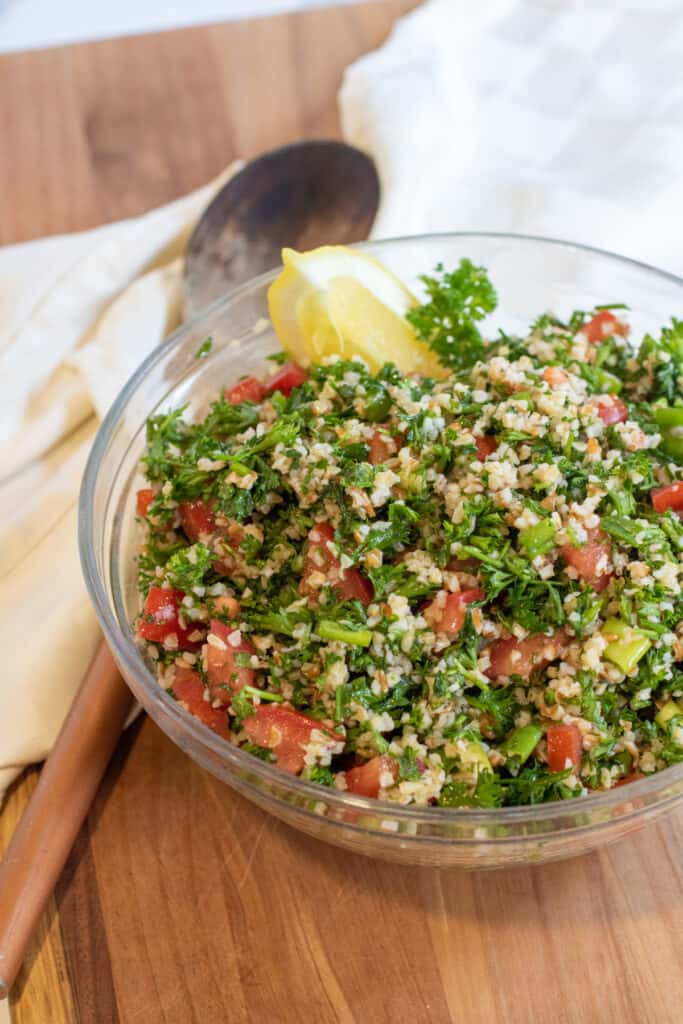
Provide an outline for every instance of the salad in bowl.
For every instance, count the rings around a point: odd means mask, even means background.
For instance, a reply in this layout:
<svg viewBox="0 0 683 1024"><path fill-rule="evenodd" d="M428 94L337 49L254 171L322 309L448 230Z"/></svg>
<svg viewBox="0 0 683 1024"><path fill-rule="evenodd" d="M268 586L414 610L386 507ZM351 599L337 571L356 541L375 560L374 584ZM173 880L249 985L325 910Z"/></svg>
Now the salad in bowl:
<svg viewBox="0 0 683 1024"><path fill-rule="evenodd" d="M500 808L587 798L638 782L683 761L683 387L683 322L674 318L657 332L633 336L627 306L610 301L563 315L541 309L524 332L486 331L497 302L496 285L484 267L465 257L448 267L425 268L419 300L385 265L361 250L329 247L304 254L284 251L284 268L268 287L270 319L283 347L267 372L216 383L212 401L196 416L182 403L149 416L136 507L141 534L136 570L140 605L133 625L138 645L164 691L207 729L267 765L325 790L420 808ZM196 351L199 361L211 351L209 337Z"/></svg>

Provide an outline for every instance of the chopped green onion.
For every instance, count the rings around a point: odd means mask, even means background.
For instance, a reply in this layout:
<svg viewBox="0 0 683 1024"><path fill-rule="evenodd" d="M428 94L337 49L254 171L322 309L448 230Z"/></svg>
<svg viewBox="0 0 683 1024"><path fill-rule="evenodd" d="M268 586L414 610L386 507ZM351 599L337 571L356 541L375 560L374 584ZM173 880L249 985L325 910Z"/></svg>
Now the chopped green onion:
<svg viewBox="0 0 683 1024"><path fill-rule="evenodd" d="M655 406L653 410L656 422L661 427L683 427L683 406L661 406Z"/></svg>
<svg viewBox="0 0 683 1024"><path fill-rule="evenodd" d="M235 472L239 476L245 476L252 472L250 467L239 461L233 458L230 462L230 469Z"/></svg>
<svg viewBox="0 0 683 1024"><path fill-rule="evenodd" d="M368 393L365 406L365 418L370 422L382 422L388 415L392 405L391 397L383 385L375 385L371 391L368 387Z"/></svg>
<svg viewBox="0 0 683 1024"><path fill-rule="evenodd" d="M660 429L662 437L661 446L668 456L683 461L683 412L683 406L670 406L662 404L653 406L654 417Z"/></svg>
<svg viewBox="0 0 683 1024"><path fill-rule="evenodd" d="M670 699L661 707L655 716L655 721L660 728L665 729L670 721L677 716L683 716L683 708L675 701Z"/></svg>
<svg viewBox="0 0 683 1024"><path fill-rule="evenodd" d="M275 693L257 688L246 684L241 690L240 693L254 698L255 697L262 701L283 702L284 698L281 694Z"/></svg>
<svg viewBox="0 0 683 1024"><path fill-rule="evenodd" d="M604 624L602 632L605 637L613 636L617 638L609 643L604 652L604 657L621 669L626 675L630 675L635 669L638 663L651 647L651 642L643 632L632 627L618 619L610 619Z"/></svg>
<svg viewBox="0 0 683 1024"><path fill-rule="evenodd" d="M526 391L515 392L511 397L510 400L516 402L523 402L531 410L535 409L535 404L530 392Z"/></svg>
<svg viewBox="0 0 683 1024"><path fill-rule="evenodd" d="M475 741L470 741L466 743L464 751L459 749L459 757L463 766L474 769L478 773L492 770L486 751L480 743Z"/></svg>
<svg viewBox="0 0 683 1024"><path fill-rule="evenodd" d="M527 725L514 730L501 747L502 752L508 760L519 766L525 763L531 755L543 735L543 731L540 727L533 725Z"/></svg>
<svg viewBox="0 0 683 1024"><path fill-rule="evenodd" d="M372 640L372 632L366 629L354 630L345 627L331 620L323 620L318 623L317 629L317 633L320 638L344 643L357 646L368 647Z"/></svg>
<svg viewBox="0 0 683 1024"><path fill-rule="evenodd" d="M662 430L662 441L661 446L667 455L679 461L683 461L683 437L673 434L673 432L668 430Z"/></svg>
<svg viewBox="0 0 683 1024"><path fill-rule="evenodd" d="M351 687L347 684L341 684L335 688L335 720L341 722L346 716L351 695Z"/></svg>
<svg viewBox="0 0 683 1024"><path fill-rule="evenodd" d="M614 756L614 762L621 767L623 774L626 775L630 774L633 764L633 756L626 750L618 751Z"/></svg>
<svg viewBox="0 0 683 1024"><path fill-rule="evenodd" d="M619 394L623 388L623 384L621 380L613 374L603 369L594 369L594 380L603 388L606 393L613 394Z"/></svg>
<svg viewBox="0 0 683 1024"><path fill-rule="evenodd" d="M524 549L529 558L532 559L548 551L554 546L555 534L555 528L550 519L545 519L538 523L519 532L519 543Z"/></svg>

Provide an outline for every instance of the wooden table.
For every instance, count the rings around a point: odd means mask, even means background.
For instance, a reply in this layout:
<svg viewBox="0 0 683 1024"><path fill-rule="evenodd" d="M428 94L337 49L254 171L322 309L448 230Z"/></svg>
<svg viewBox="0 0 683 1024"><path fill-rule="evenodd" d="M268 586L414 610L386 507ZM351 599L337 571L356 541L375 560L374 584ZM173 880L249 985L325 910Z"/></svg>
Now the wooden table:
<svg viewBox="0 0 683 1024"><path fill-rule="evenodd" d="M598 854L547 867L470 875L403 868L352 856L303 837L258 811L190 762L148 720L125 735L51 904L13 998L16 1024L169 1022L173 1024L326 1024L330 1022L498 1024L618 1024L671 1024L683 1020L683 812ZM338 135L335 97L343 67L384 39L394 18L414 5L408 0L385 2L87 45L0 58L0 242L14 242L48 233L77 230L142 211L195 188L239 155L246 156L299 137ZM36 779L34 770L15 787L0 821L0 843L5 842Z"/></svg>

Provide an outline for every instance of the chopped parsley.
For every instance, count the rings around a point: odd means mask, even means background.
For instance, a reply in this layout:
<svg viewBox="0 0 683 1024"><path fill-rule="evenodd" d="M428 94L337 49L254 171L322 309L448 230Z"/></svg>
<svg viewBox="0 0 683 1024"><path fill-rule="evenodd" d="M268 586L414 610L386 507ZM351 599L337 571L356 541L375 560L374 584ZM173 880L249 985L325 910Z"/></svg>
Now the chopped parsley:
<svg viewBox="0 0 683 1024"><path fill-rule="evenodd" d="M496 309L497 296L484 268L475 266L469 259L463 259L456 270L449 272L440 263L435 269L435 276L424 275L420 278L428 294L428 301L407 314L407 318L414 328L418 336L430 346L444 365L457 370L463 370L472 366L484 355L485 345L477 324Z"/></svg>
<svg viewBox="0 0 683 1024"><path fill-rule="evenodd" d="M683 457L683 321L677 320L633 347L613 305L575 311L566 321L544 312L524 336L483 337L480 323L496 308L496 293L484 269L464 259L458 267L422 277L427 299L407 315L417 335L435 351L446 371L439 379L403 375L389 362L374 374L361 361L342 357L313 367L298 387L234 405L219 392L202 419L192 420L186 406L150 417L142 466L150 488L138 517L145 532L137 564L142 609L136 628L168 691L191 706L191 687L208 723L254 756L321 785L396 801L455 808L489 808L570 799L683 761L683 525L675 508L656 512L650 492L681 480ZM196 358L208 356L212 339L205 340Z"/></svg>

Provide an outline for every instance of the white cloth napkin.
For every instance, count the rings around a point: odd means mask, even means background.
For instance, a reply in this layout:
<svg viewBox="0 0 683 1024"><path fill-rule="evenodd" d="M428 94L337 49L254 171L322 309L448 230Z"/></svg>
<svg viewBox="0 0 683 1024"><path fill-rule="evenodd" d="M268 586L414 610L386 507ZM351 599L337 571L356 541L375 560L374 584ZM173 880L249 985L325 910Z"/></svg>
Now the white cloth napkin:
<svg viewBox="0 0 683 1024"><path fill-rule="evenodd" d="M443 230L496 230L548 235L602 247L683 273L680 221L683 214L683 6L676 0L487 0L481 3L432 0L399 22L386 45L348 68L339 99L345 138L375 155L383 187L383 202L374 232L377 237Z"/></svg>
<svg viewBox="0 0 683 1024"><path fill-rule="evenodd" d="M53 238L0 249L0 591L0 639L3 650L3 671L0 675L0 795L23 766L46 757L98 641L98 628L81 576L77 543L77 501L81 475L97 425L123 384L142 360L179 323L181 256L188 234L215 191L235 168L230 168L220 179L190 195L142 217L77 235Z"/></svg>
<svg viewBox="0 0 683 1024"><path fill-rule="evenodd" d="M488 0L484 5L432 0L401 21L384 47L348 69L339 99L346 138L375 155L382 181L383 201L374 233L376 237L433 230L507 230L552 235L609 248L683 272L683 248L679 241L683 191L683 12L679 5L631 0L619 4L557 0ZM75 507L81 472L97 421L134 367L178 320L179 255L188 232L216 184L145 217L75 236L0 249L0 501L0 615L4 660L0 683L0 792L22 766L46 755L97 641L96 624L81 581L77 555Z"/></svg>

